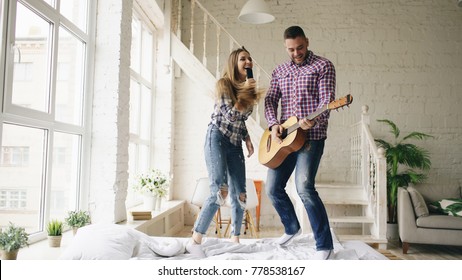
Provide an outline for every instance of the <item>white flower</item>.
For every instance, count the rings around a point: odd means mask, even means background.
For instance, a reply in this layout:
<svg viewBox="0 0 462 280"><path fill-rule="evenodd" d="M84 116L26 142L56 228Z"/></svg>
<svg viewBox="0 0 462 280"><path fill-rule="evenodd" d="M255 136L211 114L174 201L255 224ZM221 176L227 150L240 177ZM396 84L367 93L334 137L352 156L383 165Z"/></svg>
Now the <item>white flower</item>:
<svg viewBox="0 0 462 280"><path fill-rule="evenodd" d="M136 183L133 186L134 191L146 195L151 195L161 197L165 197L168 192L168 188L170 181L170 179L158 169L153 169L145 173L140 174L136 179Z"/></svg>

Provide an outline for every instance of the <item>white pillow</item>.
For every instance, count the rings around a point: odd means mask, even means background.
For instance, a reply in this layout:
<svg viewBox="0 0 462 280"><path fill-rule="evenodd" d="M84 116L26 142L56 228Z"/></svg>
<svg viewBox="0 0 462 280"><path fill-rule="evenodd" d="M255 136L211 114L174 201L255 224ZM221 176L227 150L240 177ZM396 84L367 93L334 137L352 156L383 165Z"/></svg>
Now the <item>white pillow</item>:
<svg viewBox="0 0 462 280"><path fill-rule="evenodd" d="M133 255L136 247L139 246L139 235L137 231L122 225L112 224L92 224L81 228L78 230L71 243L62 254L59 259L66 260L123 260L130 259Z"/></svg>
<svg viewBox="0 0 462 280"><path fill-rule="evenodd" d="M153 252L158 255L162 257L170 257L185 253L185 247L183 243L176 239L172 238L159 238L151 237L150 240L144 240L143 243Z"/></svg>

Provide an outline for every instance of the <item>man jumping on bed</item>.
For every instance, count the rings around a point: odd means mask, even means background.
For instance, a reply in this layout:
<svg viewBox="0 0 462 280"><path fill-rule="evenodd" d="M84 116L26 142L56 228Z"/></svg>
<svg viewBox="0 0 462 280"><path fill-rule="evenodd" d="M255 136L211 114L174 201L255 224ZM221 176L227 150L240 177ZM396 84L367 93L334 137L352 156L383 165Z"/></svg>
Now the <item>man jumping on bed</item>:
<svg viewBox="0 0 462 280"><path fill-rule="evenodd" d="M307 212L316 243L316 253L312 259L328 259L333 253L333 242L327 214L324 205L315 188L315 178L323 153L327 132L329 112L325 112L313 120L304 119L318 108L329 103L335 99L335 90L336 78L334 65L328 60L315 54L308 49L309 41L305 35L303 29L298 26L291 26L284 31L285 48L291 60L276 67L272 74L272 79L265 100L265 114L271 134L272 141L281 143L283 130L282 124L291 116L296 116L300 126L306 133L306 141L301 149L288 155L286 159L277 167L268 169L266 188L266 193L279 215L285 229L285 234L276 241L280 245L287 245L293 238L301 233L301 228L292 203L285 190L287 182L295 168L295 181L297 192L301 199ZM278 106L281 101L281 119L277 120Z"/></svg>

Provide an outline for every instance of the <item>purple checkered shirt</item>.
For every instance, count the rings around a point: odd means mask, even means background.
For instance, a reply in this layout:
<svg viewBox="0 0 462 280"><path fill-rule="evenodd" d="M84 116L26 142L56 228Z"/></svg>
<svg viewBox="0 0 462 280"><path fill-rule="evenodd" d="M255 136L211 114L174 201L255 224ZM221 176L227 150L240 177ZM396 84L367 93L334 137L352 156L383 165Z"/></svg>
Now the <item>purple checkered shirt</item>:
<svg viewBox="0 0 462 280"><path fill-rule="evenodd" d="M294 116L300 119L309 115L319 108L331 102L335 99L335 93L336 77L334 65L327 59L316 55L312 52L308 50L308 55L304 62L298 65L291 61L278 65L272 73L272 79L265 100L265 116L268 123L268 127L285 122L289 117ZM327 138L327 129L328 125L329 111L324 111L316 120L316 125L307 131L307 140L317 140ZM280 121L277 120L278 104L281 100L281 116Z"/></svg>

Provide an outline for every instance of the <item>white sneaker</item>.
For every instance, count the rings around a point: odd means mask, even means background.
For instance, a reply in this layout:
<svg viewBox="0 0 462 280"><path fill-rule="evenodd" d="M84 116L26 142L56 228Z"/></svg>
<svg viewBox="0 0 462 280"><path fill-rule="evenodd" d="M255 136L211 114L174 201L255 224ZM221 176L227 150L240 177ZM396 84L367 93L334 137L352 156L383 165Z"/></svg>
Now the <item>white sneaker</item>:
<svg viewBox="0 0 462 280"><path fill-rule="evenodd" d="M185 247L186 252L190 253L190 254L200 258L206 258L205 252L203 250L201 244L196 243L193 239L190 239L187 243Z"/></svg>
<svg viewBox="0 0 462 280"><path fill-rule="evenodd" d="M295 234L291 235L286 234L284 233L280 238L276 240L276 244L278 244L282 246L286 245L295 237L301 234L302 230L300 228Z"/></svg>
<svg viewBox="0 0 462 280"><path fill-rule="evenodd" d="M310 256L310 260L328 260L332 255L333 257L333 250L319 250L321 251L316 251L316 252L311 258Z"/></svg>

